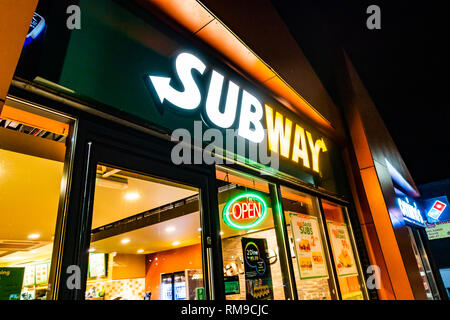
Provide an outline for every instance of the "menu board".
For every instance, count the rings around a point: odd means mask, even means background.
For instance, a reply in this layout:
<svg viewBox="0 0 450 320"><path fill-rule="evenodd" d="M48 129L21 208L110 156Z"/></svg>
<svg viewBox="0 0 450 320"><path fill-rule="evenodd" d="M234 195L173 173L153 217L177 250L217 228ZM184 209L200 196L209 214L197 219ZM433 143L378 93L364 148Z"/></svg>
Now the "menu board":
<svg viewBox="0 0 450 320"><path fill-rule="evenodd" d="M25 266L25 268L23 284L24 287L31 286L35 284L35 265L28 265L30 266Z"/></svg>
<svg viewBox="0 0 450 320"><path fill-rule="evenodd" d="M426 223L426 230L427 236L429 240L435 240L439 239L448 238L450 237L450 222L440 222L442 223L437 223L429 224L431 223Z"/></svg>
<svg viewBox="0 0 450 320"><path fill-rule="evenodd" d="M320 232L318 220L316 217L300 214L290 213L292 233L295 240L295 247L297 262L299 269L300 279L328 278L328 275Z"/></svg>
<svg viewBox="0 0 450 320"><path fill-rule="evenodd" d="M343 277L358 275L358 273L349 235L347 225L344 223L340 223L332 221L327 221L327 225L336 265L338 276Z"/></svg>
<svg viewBox="0 0 450 320"><path fill-rule="evenodd" d="M268 260L266 239L254 238L248 238L242 237L241 239L244 259L245 261L244 265L245 271L246 295L246 300L273 300L274 297L270 264Z"/></svg>
<svg viewBox="0 0 450 320"><path fill-rule="evenodd" d="M106 276L106 265L105 261L106 257L104 253L91 253L89 256L89 277L92 278Z"/></svg>
<svg viewBox="0 0 450 320"><path fill-rule="evenodd" d="M48 264L46 263L42 263L44 264L39 264L35 266L35 272L36 284L44 284L48 283Z"/></svg>

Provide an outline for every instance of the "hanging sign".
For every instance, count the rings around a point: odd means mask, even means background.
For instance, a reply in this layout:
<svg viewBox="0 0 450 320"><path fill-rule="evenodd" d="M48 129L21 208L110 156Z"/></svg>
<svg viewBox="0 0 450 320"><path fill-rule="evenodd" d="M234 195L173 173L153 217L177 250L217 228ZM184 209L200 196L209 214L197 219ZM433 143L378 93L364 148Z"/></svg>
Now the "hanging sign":
<svg viewBox="0 0 450 320"><path fill-rule="evenodd" d="M297 262L298 264L300 277L302 280L318 278L328 278L328 275L323 248L320 234L318 221L316 217L300 214L291 213L290 215L292 232L294 238Z"/></svg>
<svg viewBox="0 0 450 320"><path fill-rule="evenodd" d="M232 228L239 229L250 229L260 224L265 218L267 214L267 205L264 199L259 195L255 193L245 193L236 196L227 202L223 211L223 218L226 224Z"/></svg>
<svg viewBox="0 0 450 320"><path fill-rule="evenodd" d="M252 238L246 238L241 238L244 259L246 291L246 300L272 300L274 299L270 264L267 257L267 248L266 239Z"/></svg>

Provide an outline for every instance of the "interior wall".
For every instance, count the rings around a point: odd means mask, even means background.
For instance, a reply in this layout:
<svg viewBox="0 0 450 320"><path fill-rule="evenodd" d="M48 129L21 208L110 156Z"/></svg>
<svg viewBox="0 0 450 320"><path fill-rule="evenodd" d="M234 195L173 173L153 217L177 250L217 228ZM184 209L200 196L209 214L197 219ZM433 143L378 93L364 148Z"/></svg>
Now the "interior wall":
<svg viewBox="0 0 450 320"><path fill-rule="evenodd" d="M160 288L161 274L182 271L186 269L202 269L202 257L201 244L193 245L149 254L145 256L145 292L151 292L151 300L159 300L160 296Z"/></svg>

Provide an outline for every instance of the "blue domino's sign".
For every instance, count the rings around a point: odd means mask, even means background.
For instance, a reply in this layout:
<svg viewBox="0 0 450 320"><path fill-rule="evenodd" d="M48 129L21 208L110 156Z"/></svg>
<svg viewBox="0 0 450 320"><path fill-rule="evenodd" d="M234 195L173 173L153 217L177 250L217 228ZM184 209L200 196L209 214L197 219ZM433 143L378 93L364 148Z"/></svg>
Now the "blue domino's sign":
<svg viewBox="0 0 450 320"><path fill-rule="evenodd" d="M422 202L422 206L428 222L431 223L450 221L450 205L447 196L442 196L423 200Z"/></svg>

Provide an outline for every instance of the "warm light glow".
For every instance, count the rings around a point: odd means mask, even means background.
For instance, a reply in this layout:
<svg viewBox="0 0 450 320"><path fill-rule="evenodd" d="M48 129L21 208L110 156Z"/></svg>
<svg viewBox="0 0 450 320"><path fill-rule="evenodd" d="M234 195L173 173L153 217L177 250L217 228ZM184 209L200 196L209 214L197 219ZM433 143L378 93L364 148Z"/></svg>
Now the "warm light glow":
<svg viewBox="0 0 450 320"><path fill-rule="evenodd" d="M91 248L87 251L90 252L94 252L97 250L95 248Z"/></svg>
<svg viewBox="0 0 450 320"><path fill-rule="evenodd" d="M292 127L292 121L286 118L286 126L284 127L283 115L276 111L275 120L275 124L273 117L273 109L269 106L265 104L265 110L267 130L268 140L269 146L271 151L281 154L284 157L289 158L290 152L290 146ZM280 142L280 151L278 146L278 142Z"/></svg>
<svg viewBox="0 0 450 320"><path fill-rule="evenodd" d="M168 227L164 230L169 233L174 231L177 229L175 227L171 226Z"/></svg>
<svg viewBox="0 0 450 320"><path fill-rule="evenodd" d="M139 253L143 253L145 251L142 249L140 249L136 252Z"/></svg>
<svg viewBox="0 0 450 320"><path fill-rule="evenodd" d="M121 242L123 244L128 244L130 241L130 239L126 238L124 239L122 239Z"/></svg>
<svg viewBox="0 0 450 320"><path fill-rule="evenodd" d="M199 233L200 232L202 231L202 228L199 228L197 229Z"/></svg>
<svg viewBox="0 0 450 320"><path fill-rule="evenodd" d="M179 241L175 241L173 242L172 243L173 246L177 246L181 243Z"/></svg>
<svg viewBox="0 0 450 320"><path fill-rule="evenodd" d="M125 198L127 200L135 200L141 197L140 196L138 193L134 192L128 192L130 193L126 193Z"/></svg>
<svg viewBox="0 0 450 320"><path fill-rule="evenodd" d="M220 231L220 234L221 236L225 234L224 233L223 231Z"/></svg>
<svg viewBox="0 0 450 320"><path fill-rule="evenodd" d="M310 168L309 162L309 158L307 150L307 146L306 142L305 131L302 127L296 124L295 128L294 141L292 159L294 162L298 163L300 157L303 161L303 166Z"/></svg>
<svg viewBox="0 0 450 320"><path fill-rule="evenodd" d="M40 234L30 234L29 236L28 234L28 239L30 239L34 240L39 238L40 236Z"/></svg>
<svg viewBox="0 0 450 320"><path fill-rule="evenodd" d="M311 148L313 167L313 171L319 173L319 157L320 151L326 152L328 150L327 149L323 140L324 139L319 139L314 142L310 132L306 132L307 137L309 144L310 150Z"/></svg>
<svg viewBox="0 0 450 320"><path fill-rule="evenodd" d="M31 250L30 249L29 253L33 254L37 253L37 250L35 249Z"/></svg>

